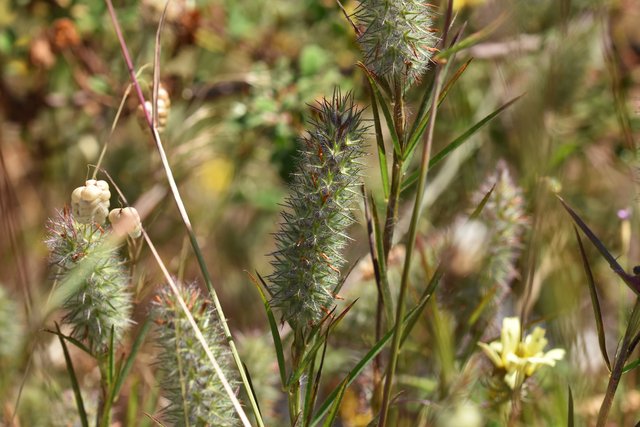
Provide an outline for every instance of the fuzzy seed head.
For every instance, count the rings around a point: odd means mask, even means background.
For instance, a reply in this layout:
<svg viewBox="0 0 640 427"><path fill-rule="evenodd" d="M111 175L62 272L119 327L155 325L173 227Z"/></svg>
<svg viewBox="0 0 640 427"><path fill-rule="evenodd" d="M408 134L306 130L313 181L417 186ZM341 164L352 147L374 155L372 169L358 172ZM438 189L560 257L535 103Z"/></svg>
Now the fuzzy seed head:
<svg viewBox="0 0 640 427"><path fill-rule="evenodd" d="M50 251L49 263L58 268L58 277L62 280L79 268L83 274L79 285L63 304L66 314L63 321L73 326L72 336L86 343L94 355L100 355L107 351L111 341L112 329L115 342L119 341L123 334L130 325L130 317L132 309L131 295L128 290L128 277L115 247L107 241L108 234L101 228L94 224L79 224L69 212L60 212L48 222L48 236L46 243Z"/></svg>
<svg viewBox="0 0 640 427"><path fill-rule="evenodd" d="M513 279L517 277L516 261L522 251L524 234L531 225L525 209L525 201L522 189L516 185L505 162L501 160L497 166L495 172L490 175L478 191L474 193L473 200L476 206L494 185L496 185L489 199L481 212L480 217L486 224L491 224L490 234L485 272L488 280L497 285L499 289L506 290Z"/></svg>
<svg viewBox="0 0 640 427"><path fill-rule="evenodd" d="M90 224L94 222L98 224L103 224L107 216L111 194L109 190L109 186L107 182L102 180L95 180L91 179L86 181L85 185L78 187L72 192L71 199L71 204L73 215L78 222L82 224Z"/></svg>
<svg viewBox="0 0 640 427"><path fill-rule="evenodd" d="M275 235L277 250L272 254L274 271L268 278L273 299L272 304L280 309L284 319L293 327L306 327L319 321L330 309L334 298L333 291L340 281L340 268L344 263L341 253L347 241L346 230L352 223L351 205L357 194L360 171L358 160L362 155L363 135L366 130L361 123L361 111L354 104L352 96L335 93L331 100L325 99L313 107L315 115L308 134L302 141L298 164L290 190L291 194L285 201L287 209L283 214L280 229Z"/></svg>
<svg viewBox="0 0 640 427"><path fill-rule="evenodd" d="M376 74L382 77L386 77L391 81L398 81L412 84L421 77L428 67L433 54L437 38L431 29L432 25L432 13L425 2L416 0L361 0L355 14L356 21L363 28L357 38L363 52L365 65Z"/></svg>
<svg viewBox="0 0 640 427"><path fill-rule="evenodd" d="M161 384L165 396L170 402L164 411L165 418L176 426L235 426L239 424L234 408L210 361L195 334L175 295L169 288L165 288L156 297L153 308L153 315L157 324L158 359L159 368L164 375ZM238 383L231 367L231 354L224 342L224 335L217 315L195 285L187 286L179 285L180 293L214 356L232 387Z"/></svg>
<svg viewBox="0 0 640 427"><path fill-rule="evenodd" d="M127 207L123 208L112 209L108 216L111 224L113 232L118 236L121 237L128 235L132 238L138 238L142 233L142 227L140 217L136 209L132 207Z"/></svg>

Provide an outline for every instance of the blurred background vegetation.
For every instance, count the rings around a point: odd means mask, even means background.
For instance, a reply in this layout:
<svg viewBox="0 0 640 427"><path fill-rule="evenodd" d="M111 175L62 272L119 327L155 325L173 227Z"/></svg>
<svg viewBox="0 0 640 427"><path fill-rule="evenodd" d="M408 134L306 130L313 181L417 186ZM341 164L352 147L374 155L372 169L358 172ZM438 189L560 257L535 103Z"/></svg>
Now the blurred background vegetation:
<svg viewBox="0 0 640 427"><path fill-rule="evenodd" d="M530 230L517 241L523 247L508 287L515 307L527 281L532 284L532 319L545 322L553 345L569 352L553 375L542 375L524 414L528 425L561 425L566 422L567 386L572 386L579 420L593 420L609 376L600 358L586 280L569 217L552 194L557 191L578 210L627 270L640 263L638 161L635 144L640 136L640 3L633 0L474 0L455 0L457 27L466 22L465 35L479 32L479 43L457 54L455 67L474 58L440 109L435 135L436 152L474 123L519 94L525 96L430 173L429 208L419 243L425 246L460 215L473 210L473 195L501 163L521 190ZM161 79L171 96L172 109L163 141L230 323L272 425L279 425L286 409L277 390L277 370L261 302L246 272L268 273L274 233L310 104L338 87L352 91L363 106L370 104L363 76L355 64L361 58L352 29L334 0L172 0L162 38ZM128 97L112 137L109 132L128 84L128 75L104 3L97 1L53 0L0 0L0 283L5 294L0 311L0 418L8 424L21 389L16 426L72 425L74 409L59 342L31 321L52 287L44 240L46 219L69 202L72 189L83 184L106 139L110 145L103 165L130 202L139 201L148 212L144 225L173 272L188 282L200 277L148 132L139 127L135 115L137 99ZM366 234L362 222L351 232L350 263L359 265L343 291L348 302L361 297L336 337L326 363L327 387L334 385L373 341L373 327L367 314L375 305L375 285L368 274ZM400 399L409 419L437 400L435 389L444 368L434 353L434 319L426 315L403 356L407 374L399 378L407 392ZM123 32L147 90L151 82L155 34L164 3L159 0L115 1ZM143 414L158 410L158 390L149 361L155 349L150 344L141 355L116 412L122 426L152 424ZM633 297L589 247L601 299L611 355ZM340 418L343 426L365 426L371 418L366 375L347 391ZM137 319L146 315L148 301L162 277L144 248L135 269ZM626 375L610 425L634 425L640 416L637 370ZM77 367L87 391L97 380L95 368L76 351ZM375 155L368 157L364 176L367 187L381 194ZM482 369L475 366L475 373L455 372L460 379L482 388ZM411 92L417 104L427 80ZM346 11L354 11L356 1L343 1ZM433 406L445 414L449 401ZM416 283L428 275L416 272Z"/></svg>

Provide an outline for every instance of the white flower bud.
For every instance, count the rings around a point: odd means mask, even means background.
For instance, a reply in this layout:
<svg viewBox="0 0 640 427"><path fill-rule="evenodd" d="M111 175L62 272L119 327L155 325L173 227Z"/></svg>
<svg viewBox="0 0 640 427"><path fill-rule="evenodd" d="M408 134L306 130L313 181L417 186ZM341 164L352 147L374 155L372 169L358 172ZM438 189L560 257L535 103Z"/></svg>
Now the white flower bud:
<svg viewBox="0 0 640 427"><path fill-rule="evenodd" d="M122 237L127 234L132 238L136 238L140 236L142 232L141 221L138 213L136 209L132 207L127 207L123 208L112 209L108 216L115 234Z"/></svg>
<svg viewBox="0 0 640 427"><path fill-rule="evenodd" d="M102 180L95 180L91 179L86 181L85 185L77 188L72 192L71 199L71 204L72 212L77 222L85 224L89 224L94 222L101 224L105 221L108 211L111 194L109 190L109 186L107 182Z"/></svg>

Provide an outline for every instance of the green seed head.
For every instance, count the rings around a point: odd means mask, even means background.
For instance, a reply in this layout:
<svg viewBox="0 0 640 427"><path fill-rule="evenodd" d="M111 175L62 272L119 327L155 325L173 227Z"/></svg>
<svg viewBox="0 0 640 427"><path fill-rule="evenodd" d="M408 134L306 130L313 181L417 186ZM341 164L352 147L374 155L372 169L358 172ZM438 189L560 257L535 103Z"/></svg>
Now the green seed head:
<svg viewBox="0 0 640 427"><path fill-rule="evenodd" d="M387 78L391 81L399 81L410 85L420 78L428 67L437 41L432 30L432 13L425 2L414 0L361 0L355 14L356 22L364 28L359 35L358 40L363 52L365 65L379 76Z"/></svg>
<svg viewBox="0 0 640 427"><path fill-rule="evenodd" d="M361 110L354 106L353 96L336 93L330 100L325 99L313 107L315 115L308 134L302 141L298 164L291 187L291 194L285 202L287 209L283 214L280 229L276 234L277 250L272 254L274 271L268 278L273 299L272 304L281 310L284 319L294 327L304 327L318 322L330 308L333 303L333 292L340 280L340 268L344 263L341 253L347 241L346 230L352 223L351 205L356 196L360 170L358 160L362 155L364 128L361 121Z"/></svg>
<svg viewBox="0 0 640 427"><path fill-rule="evenodd" d="M158 294L153 309L153 315L158 325L157 331L158 357L159 368L163 375L161 385L165 396L170 402L164 412L165 418L176 426L235 426L239 424L234 408L210 361L180 305L177 296L167 287ZM224 335L217 315L196 286L179 286L179 291L218 364L233 387L238 382L231 367L231 354L224 342Z"/></svg>

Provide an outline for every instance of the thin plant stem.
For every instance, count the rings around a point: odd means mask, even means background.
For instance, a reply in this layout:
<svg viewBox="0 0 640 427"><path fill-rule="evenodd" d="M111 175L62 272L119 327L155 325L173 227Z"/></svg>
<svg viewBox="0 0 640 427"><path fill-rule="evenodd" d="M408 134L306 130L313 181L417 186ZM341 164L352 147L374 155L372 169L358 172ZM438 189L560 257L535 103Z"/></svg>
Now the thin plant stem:
<svg viewBox="0 0 640 427"><path fill-rule="evenodd" d="M257 403L251 390L247 375L234 342L218 297L213 286L211 277L205 262L194 232L188 215L178 189L158 132L153 125L153 121L145 107L145 99L136 77L135 69L117 19L111 0L105 0L130 76L133 85L147 122L150 128L171 191L195 254L206 285L218 314L227 341L257 422L260 427L264 426ZM192 320L190 313L188 319Z"/></svg>
<svg viewBox="0 0 640 427"><path fill-rule="evenodd" d="M418 186L411 219L399 294L397 305L393 339L391 348L390 359L388 364L379 421L379 427L385 427L387 422L392 388L397 365L401 339L403 332L403 320L406 308L404 302L408 286L410 268L417 235L417 226L420 218L422 201L426 184L426 178L429 167L429 161L431 153L437 110L437 103L441 88L441 67L435 68L433 102L431 108L432 113L430 117L427 132L426 142L422 153Z"/></svg>
<svg viewBox="0 0 640 427"><path fill-rule="evenodd" d="M398 215L400 192L403 170L403 165L405 142L405 124L406 118L404 98L404 90L398 78L394 83L393 97L392 101L394 109L393 125L397 135L402 152L398 153L394 149L392 172L392 179L389 197L383 239L384 255L385 263L388 259L389 253L393 244L393 238Z"/></svg>
<svg viewBox="0 0 640 427"><path fill-rule="evenodd" d="M640 317L640 298L637 298L633 309L621 344L613 365L605 395L599 411L597 420L596 427L604 427L606 423L615 395L616 391L621 379L623 373L623 369L627 360L629 354L630 346L633 342L632 335L637 328Z"/></svg>

